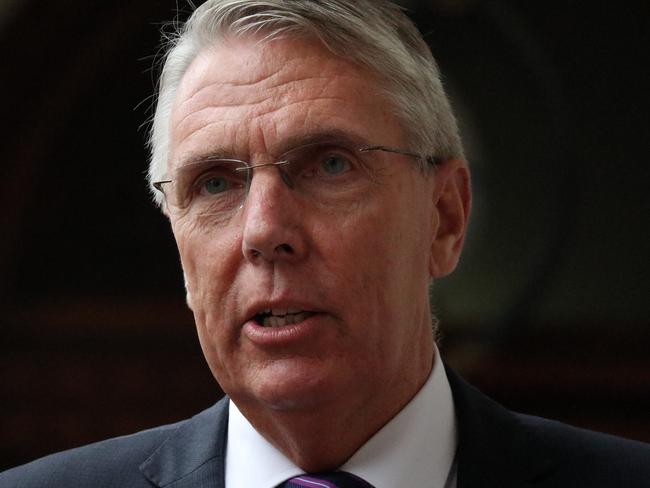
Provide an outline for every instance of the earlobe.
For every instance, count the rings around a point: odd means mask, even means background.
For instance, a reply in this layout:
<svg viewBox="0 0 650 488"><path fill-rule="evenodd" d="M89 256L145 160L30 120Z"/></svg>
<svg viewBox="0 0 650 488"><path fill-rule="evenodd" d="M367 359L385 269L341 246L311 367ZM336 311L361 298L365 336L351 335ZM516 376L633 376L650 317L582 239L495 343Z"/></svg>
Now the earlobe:
<svg viewBox="0 0 650 488"><path fill-rule="evenodd" d="M469 170L465 161L455 159L446 161L436 169L434 193L435 217L429 264L429 271L432 278L438 278L453 272L458 262L466 233L471 204L471 187Z"/></svg>

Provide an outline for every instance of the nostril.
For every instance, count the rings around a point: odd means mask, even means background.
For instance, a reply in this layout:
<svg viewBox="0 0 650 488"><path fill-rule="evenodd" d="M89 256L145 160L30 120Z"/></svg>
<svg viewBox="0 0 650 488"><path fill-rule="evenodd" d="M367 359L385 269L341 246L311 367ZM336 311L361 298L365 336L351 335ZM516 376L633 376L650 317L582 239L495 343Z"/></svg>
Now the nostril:
<svg viewBox="0 0 650 488"><path fill-rule="evenodd" d="M293 248L289 245L285 243L276 247L276 250L287 254L293 254L294 252Z"/></svg>

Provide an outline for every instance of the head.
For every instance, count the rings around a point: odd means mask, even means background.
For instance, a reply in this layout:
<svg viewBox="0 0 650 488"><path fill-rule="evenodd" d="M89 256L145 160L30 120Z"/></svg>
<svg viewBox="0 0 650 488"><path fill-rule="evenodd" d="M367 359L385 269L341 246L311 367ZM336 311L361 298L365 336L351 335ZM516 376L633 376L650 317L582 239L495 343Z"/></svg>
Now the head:
<svg viewBox="0 0 650 488"><path fill-rule="evenodd" d="M151 139L150 181L173 179L192 161L215 157L245 160L253 165L279 161L288 149L308 143L345 139L346 157L327 160L326 174L335 181L334 191L306 190L313 173L295 175L296 187L287 182L280 167L263 166L250 171L246 198L224 217L168 211L185 273L189 304L195 315L200 342L211 369L224 390L249 414L264 411L303 413L345 405L348 412L363 412L364 418L390 417L415 393L430 371L434 351L428 290L431 280L452 271L461 250L469 208L469 178L456 125L432 56L414 26L397 7L387 2L354 0L288 1L216 0L201 5L175 39L165 61ZM357 148L377 145L436 158L442 163L433 168L422 158L389 151L355 152Z"/></svg>

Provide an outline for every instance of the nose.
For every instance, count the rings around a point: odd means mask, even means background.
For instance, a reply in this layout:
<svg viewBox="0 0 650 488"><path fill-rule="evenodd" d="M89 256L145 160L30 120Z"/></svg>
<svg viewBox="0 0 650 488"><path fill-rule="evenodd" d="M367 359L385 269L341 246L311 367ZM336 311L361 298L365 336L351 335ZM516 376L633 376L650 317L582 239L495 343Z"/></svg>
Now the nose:
<svg viewBox="0 0 650 488"><path fill-rule="evenodd" d="M256 168L252 175L247 197L244 205L243 222L242 252L246 260L253 263L268 262L296 262L304 258L307 248L302 211L302 207L296 199L295 194L283 179L278 167L269 166Z"/></svg>

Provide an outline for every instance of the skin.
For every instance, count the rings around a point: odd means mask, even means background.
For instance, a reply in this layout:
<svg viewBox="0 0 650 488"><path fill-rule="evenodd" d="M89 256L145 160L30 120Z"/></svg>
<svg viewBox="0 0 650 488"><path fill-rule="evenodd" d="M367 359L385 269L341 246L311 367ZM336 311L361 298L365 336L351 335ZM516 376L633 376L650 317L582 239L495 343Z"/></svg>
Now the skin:
<svg viewBox="0 0 650 488"><path fill-rule="evenodd" d="M392 417L417 393L432 369L434 351L428 295L430 280L453 271L462 245L470 203L468 171L463 161L449 161L425 176L408 157L376 153L386 169L367 193L335 208L318 207L287 187L273 166L255 170L246 204L224 225L193 221L182 215L170 217L187 282L188 302L194 313L201 346L214 377L257 430L305 471L321 471L339 466ZM171 116L170 166L197 155L221 152L257 163L269 161L307 135L336 129L371 143L407 148L405 132L380 94L378 81L371 72L336 57L316 42L293 39L274 40L261 45L254 39L228 39L202 52L190 66L178 90ZM320 312L300 326L273 332L250 324L251 316L265 306L295 307Z"/></svg>

